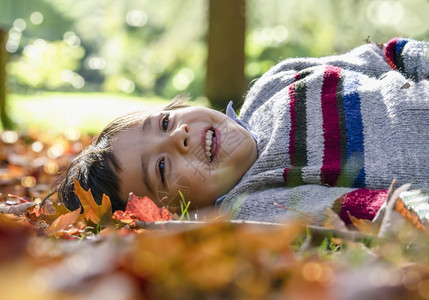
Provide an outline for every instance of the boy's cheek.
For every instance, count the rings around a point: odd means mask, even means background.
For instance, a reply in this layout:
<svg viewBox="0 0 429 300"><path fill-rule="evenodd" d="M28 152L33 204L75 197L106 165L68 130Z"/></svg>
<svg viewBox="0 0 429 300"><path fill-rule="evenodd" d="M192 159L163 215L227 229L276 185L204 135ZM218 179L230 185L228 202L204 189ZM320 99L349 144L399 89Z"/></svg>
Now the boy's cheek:
<svg viewBox="0 0 429 300"><path fill-rule="evenodd" d="M241 130L238 128L232 127L234 128L226 128L222 131L221 132L221 151L230 156L236 151L239 150L240 147L243 143L247 137L245 133Z"/></svg>
<svg viewBox="0 0 429 300"><path fill-rule="evenodd" d="M157 202L162 206L180 207L180 204L183 200L190 199L193 191L192 186L191 180L185 174L177 173L173 173L168 179L164 185L161 181L158 183L156 191Z"/></svg>

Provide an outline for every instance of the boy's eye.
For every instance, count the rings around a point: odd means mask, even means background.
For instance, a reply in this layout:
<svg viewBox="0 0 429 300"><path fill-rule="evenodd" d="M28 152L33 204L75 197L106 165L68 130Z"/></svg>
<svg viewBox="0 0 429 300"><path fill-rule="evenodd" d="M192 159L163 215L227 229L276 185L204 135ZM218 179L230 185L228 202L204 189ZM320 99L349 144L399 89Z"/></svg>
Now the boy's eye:
<svg viewBox="0 0 429 300"><path fill-rule="evenodd" d="M163 157L158 163L158 168L160 173L161 179L161 180L164 184L164 175L165 161Z"/></svg>
<svg viewBox="0 0 429 300"><path fill-rule="evenodd" d="M161 126L163 131L166 132L168 128L169 122L169 113L166 113L163 117L161 121Z"/></svg>

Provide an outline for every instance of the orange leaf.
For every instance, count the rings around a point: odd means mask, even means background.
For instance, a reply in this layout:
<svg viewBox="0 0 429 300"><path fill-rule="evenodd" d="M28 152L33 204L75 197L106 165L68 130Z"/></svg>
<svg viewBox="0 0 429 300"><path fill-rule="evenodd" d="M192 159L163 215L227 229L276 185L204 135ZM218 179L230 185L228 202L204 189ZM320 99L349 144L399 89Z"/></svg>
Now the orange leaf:
<svg viewBox="0 0 429 300"><path fill-rule="evenodd" d="M95 224L99 224L101 220L107 216L110 218L112 213L110 198L107 195L103 194L102 201L101 205L98 205L95 201L89 188L87 192L82 188L77 180L73 178L74 181L75 193L78 197L82 205L84 211L83 214L85 220L89 220Z"/></svg>
<svg viewBox="0 0 429 300"><path fill-rule="evenodd" d="M72 212L71 211L67 209L65 205L56 201L54 201L46 200L43 204L41 209L43 216L43 217L48 224L52 224L59 216Z"/></svg>
<svg viewBox="0 0 429 300"><path fill-rule="evenodd" d="M403 201L399 198L396 202L395 206L395 210L404 217L405 221L406 220L418 229L420 230L424 230L425 228L423 224L421 222L418 216L413 210L409 210L405 205Z"/></svg>
<svg viewBox="0 0 429 300"><path fill-rule="evenodd" d="M165 221L172 219L171 213L164 207L160 208L148 197L138 197L131 193L127 204L126 211L128 211L135 215L136 217L142 221L148 222Z"/></svg>
<svg viewBox="0 0 429 300"><path fill-rule="evenodd" d="M49 227L46 231L46 234L49 235L55 234L61 230L65 229L70 225L74 224L78 219L79 218L81 209L79 208L74 211L59 216Z"/></svg>
<svg viewBox="0 0 429 300"><path fill-rule="evenodd" d="M138 217L134 215L131 211L126 210L128 211L123 211L118 210L114 212L112 218L116 220L120 221L125 224L130 224L133 226L135 226L135 220L138 220Z"/></svg>
<svg viewBox="0 0 429 300"><path fill-rule="evenodd" d="M366 219L359 219L349 214L349 218L352 223L358 230L359 231L363 233L377 236L380 228L380 225L376 223Z"/></svg>

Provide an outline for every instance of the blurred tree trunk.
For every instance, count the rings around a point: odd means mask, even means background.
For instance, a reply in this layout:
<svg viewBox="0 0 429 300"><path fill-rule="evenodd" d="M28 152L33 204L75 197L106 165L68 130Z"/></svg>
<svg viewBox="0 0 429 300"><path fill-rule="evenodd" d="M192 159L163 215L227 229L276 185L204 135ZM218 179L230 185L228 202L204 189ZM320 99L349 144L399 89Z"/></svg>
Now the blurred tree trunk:
<svg viewBox="0 0 429 300"><path fill-rule="evenodd" d="M7 114L6 109L6 69L7 59L8 55L6 50L7 32L4 28L0 28L0 117L2 125L4 129L9 129L12 127L12 123Z"/></svg>
<svg viewBox="0 0 429 300"><path fill-rule="evenodd" d="M244 71L245 56L244 52L245 30L245 0L209 0L209 17L208 40L208 52L206 82L206 95L214 108L220 109L224 109L229 101L232 100L237 104L241 104L245 91L246 81Z"/></svg>

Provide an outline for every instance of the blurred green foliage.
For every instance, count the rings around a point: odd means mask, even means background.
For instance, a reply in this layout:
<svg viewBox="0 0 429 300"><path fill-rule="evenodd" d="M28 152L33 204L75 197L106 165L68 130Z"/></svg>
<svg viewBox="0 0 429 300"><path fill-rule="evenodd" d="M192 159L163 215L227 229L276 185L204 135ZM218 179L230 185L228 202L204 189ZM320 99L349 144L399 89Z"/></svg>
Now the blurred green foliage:
<svg viewBox="0 0 429 300"><path fill-rule="evenodd" d="M10 53L9 74L9 86L11 91L30 92L36 89L62 91L78 90L82 92L91 91L120 92L145 96L155 95L170 98L181 92L189 92L194 99L203 96L205 70L207 18L208 0L163 0L159 1L141 0L88 0L84 1L66 0L1 0L0 23L10 31L7 49ZM371 40L383 42L395 36L402 36L423 39L429 39L429 0L273 0L267 1L247 0L246 73L249 82L258 77L278 61L288 57L323 56L346 51L362 43L366 37L371 36Z"/></svg>

